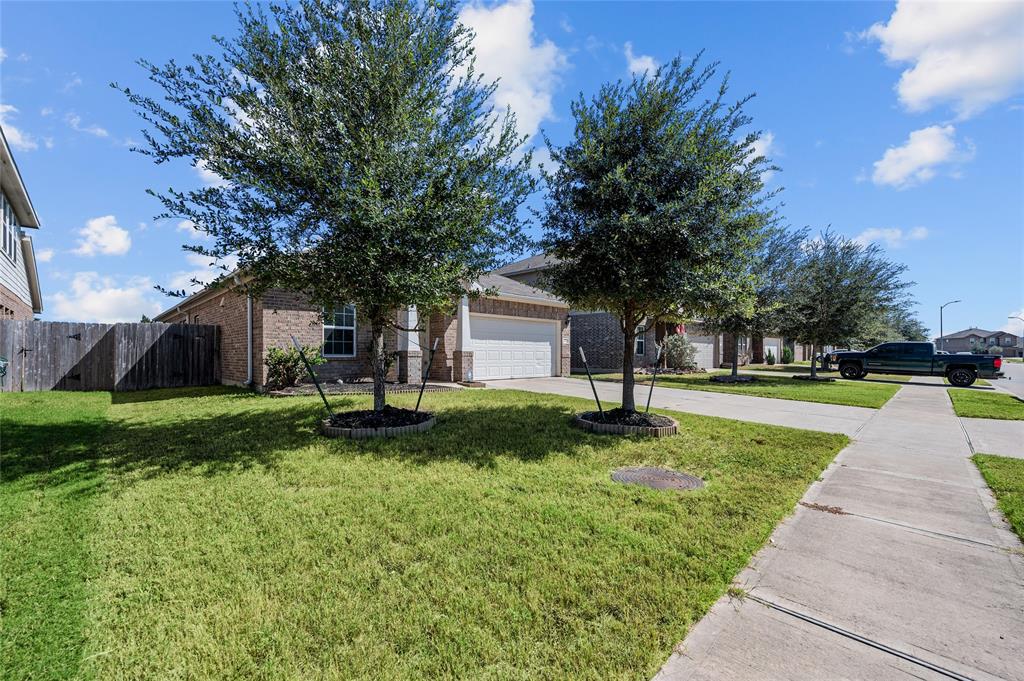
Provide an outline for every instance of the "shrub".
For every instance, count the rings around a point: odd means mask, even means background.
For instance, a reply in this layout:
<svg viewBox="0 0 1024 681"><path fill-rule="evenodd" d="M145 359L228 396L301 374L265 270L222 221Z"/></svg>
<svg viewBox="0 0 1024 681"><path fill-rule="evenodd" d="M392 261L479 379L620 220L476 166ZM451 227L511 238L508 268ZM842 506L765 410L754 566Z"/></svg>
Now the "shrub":
<svg viewBox="0 0 1024 681"><path fill-rule="evenodd" d="M781 354L781 362L784 364L789 364L793 363L794 359L794 355L793 350L789 347L783 347Z"/></svg>
<svg viewBox="0 0 1024 681"><path fill-rule="evenodd" d="M677 369L694 368L697 366L695 361L697 350L696 346L691 342L682 334L675 334L667 337L664 342L664 351L668 367Z"/></svg>
<svg viewBox="0 0 1024 681"><path fill-rule="evenodd" d="M987 354L999 355L1003 355L1003 350L1000 346L996 345L991 345L987 350Z"/></svg>
<svg viewBox="0 0 1024 681"><path fill-rule="evenodd" d="M766 365L773 365L776 363L776 359L772 351L770 349L766 356Z"/></svg>
<svg viewBox="0 0 1024 681"><path fill-rule="evenodd" d="M305 374L306 370L299 353L295 348L282 349L272 347L267 352L265 363L268 369L267 387L271 389L279 389L296 385L301 377ZM307 346L302 349L311 366L325 363L320 346Z"/></svg>

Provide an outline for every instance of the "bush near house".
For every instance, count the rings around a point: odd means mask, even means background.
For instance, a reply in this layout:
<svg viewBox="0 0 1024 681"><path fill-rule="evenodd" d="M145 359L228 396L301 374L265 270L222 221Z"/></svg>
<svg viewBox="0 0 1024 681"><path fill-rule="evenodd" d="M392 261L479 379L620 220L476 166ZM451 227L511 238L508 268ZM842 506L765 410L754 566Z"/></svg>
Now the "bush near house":
<svg viewBox="0 0 1024 681"><path fill-rule="evenodd" d="M792 349L788 347L783 347L781 354L781 364L789 364L793 363L794 359L794 354Z"/></svg>
<svg viewBox="0 0 1024 681"><path fill-rule="evenodd" d="M294 348L281 349L272 347L268 350L264 363L268 367L267 384L268 389L277 390L296 385L307 372L306 368L298 351ZM310 365L320 365L325 363L320 346L306 346L302 349Z"/></svg>
<svg viewBox="0 0 1024 681"><path fill-rule="evenodd" d="M682 334L675 334L667 337L664 342L664 350L668 367L675 369L687 369L696 368L696 359L697 349L695 345L691 342Z"/></svg>

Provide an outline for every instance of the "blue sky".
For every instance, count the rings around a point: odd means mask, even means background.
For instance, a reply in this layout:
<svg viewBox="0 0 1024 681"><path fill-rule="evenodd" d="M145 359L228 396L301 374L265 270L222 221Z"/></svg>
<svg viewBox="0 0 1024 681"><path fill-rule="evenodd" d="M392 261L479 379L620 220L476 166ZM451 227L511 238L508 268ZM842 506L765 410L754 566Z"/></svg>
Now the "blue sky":
<svg viewBox="0 0 1024 681"><path fill-rule="evenodd" d="M938 304L958 297L964 301L946 309L945 329L1004 327L1010 314L1024 315L1024 4L938 4L925 7L890 3L740 3L512 2L465 5L462 16L477 31L478 69L502 80L497 103L516 110L522 131L537 145L541 129L558 144L570 133L569 101L581 91L591 94L601 84L700 50L731 72L733 94L757 93L748 110L765 136L764 150L782 169L768 183L782 188L783 213L790 225L834 229L848 236L877 241L909 268L922 321L938 332ZM154 223L159 206L145 189L198 186L205 178L188 164L158 166L128 148L141 138L139 121L110 81L143 89L149 85L135 59L187 61L192 53L212 51L211 34L233 34L235 22L230 2L34 3L0 3L0 117L44 227L35 235L47 319L130 320L162 310L172 302L152 289L154 284L176 287L204 270L203 262L191 262L180 245L197 236L175 221Z"/></svg>

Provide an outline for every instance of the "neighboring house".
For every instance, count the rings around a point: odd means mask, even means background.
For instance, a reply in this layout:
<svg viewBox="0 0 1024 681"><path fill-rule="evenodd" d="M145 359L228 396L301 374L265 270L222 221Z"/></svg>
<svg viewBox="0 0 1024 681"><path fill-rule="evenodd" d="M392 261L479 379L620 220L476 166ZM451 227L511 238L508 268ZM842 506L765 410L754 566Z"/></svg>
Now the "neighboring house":
<svg viewBox="0 0 1024 681"><path fill-rule="evenodd" d="M1022 355L1021 337L1011 333L1003 331L995 332L977 328L971 328L942 336L934 340L937 348L951 353L964 352L972 352L976 350L987 350L993 346L999 346L1004 356L1016 357Z"/></svg>
<svg viewBox="0 0 1024 681"><path fill-rule="evenodd" d="M419 380L435 338L440 340L429 378L438 381L466 381L565 375L569 374L569 343L568 306L542 290L490 273L473 286L480 296L466 296L455 302L452 314L437 313L421 321L415 308L401 311L398 321L403 328L423 328L421 333L399 331L387 335L386 346L397 354L389 378L403 382ZM271 290L258 299L247 298L237 277L229 288L208 288L194 294L156 317L154 321L209 324L220 326L222 382L263 386L267 379L263 360L269 347L291 348L291 334L303 345L322 346L326 363L315 368L318 376L330 381L371 377L369 350L371 339L369 326L353 305L341 305L326 316L303 295L287 290Z"/></svg>
<svg viewBox="0 0 1024 681"><path fill-rule="evenodd" d="M573 370L584 370L579 350L582 346L592 371L622 371L623 334L618 317L610 312L571 310L571 365ZM710 333L697 322L682 324L663 322L653 326L637 337L634 347L633 364L636 368L654 365L657 355L657 346L669 335L683 333L697 348L696 362L698 367L707 370L717 368L730 361L733 341L731 336ZM535 287L544 287L543 275L553 262L549 256L541 254L529 257L497 269L495 273ZM783 339L741 337L739 351L740 365L763 362L769 349L780 362ZM803 359L805 352L800 345L794 348L798 360Z"/></svg>
<svg viewBox="0 0 1024 681"><path fill-rule="evenodd" d="M0 127L0 205L0 297L0 319L30 320L43 309L32 238L22 231L27 228L38 229L40 224L5 136Z"/></svg>

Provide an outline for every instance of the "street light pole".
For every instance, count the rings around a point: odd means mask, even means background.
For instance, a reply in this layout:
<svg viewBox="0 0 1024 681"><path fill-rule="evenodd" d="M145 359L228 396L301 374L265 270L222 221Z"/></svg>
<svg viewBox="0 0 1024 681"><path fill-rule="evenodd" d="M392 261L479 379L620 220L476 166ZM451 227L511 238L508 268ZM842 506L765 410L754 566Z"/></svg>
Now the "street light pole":
<svg viewBox="0 0 1024 681"><path fill-rule="evenodd" d="M942 344L941 350L946 350L946 342L944 337L943 320L943 311L945 307L951 304L958 303L962 300L953 300L945 303L940 306L940 340Z"/></svg>

